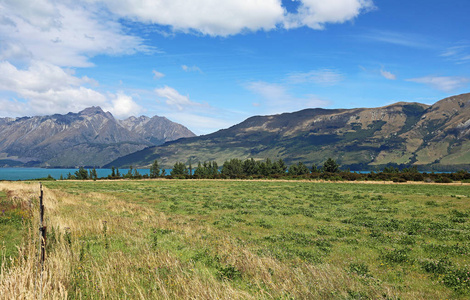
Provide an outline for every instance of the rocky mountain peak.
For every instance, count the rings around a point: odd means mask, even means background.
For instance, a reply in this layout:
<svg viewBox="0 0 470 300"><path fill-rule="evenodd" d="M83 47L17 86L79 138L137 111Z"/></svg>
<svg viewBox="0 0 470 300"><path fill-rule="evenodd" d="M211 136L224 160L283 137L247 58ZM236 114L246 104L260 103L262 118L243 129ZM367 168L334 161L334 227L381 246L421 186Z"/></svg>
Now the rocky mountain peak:
<svg viewBox="0 0 470 300"><path fill-rule="evenodd" d="M86 116L103 115L107 114L100 108L102 107L97 106L94 106L86 108L78 113L79 115Z"/></svg>
<svg viewBox="0 0 470 300"><path fill-rule="evenodd" d="M58 114L46 116L10 119L6 118L0 118L0 157L0 167L9 161L27 162L25 166L71 167L78 166L101 166L121 156L126 155L150 146L157 145L184 137L195 136L186 127L168 120L159 124L149 122L150 118L143 116L130 118L125 121L116 120L110 112L104 112L98 105L84 109L78 113Z"/></svg>

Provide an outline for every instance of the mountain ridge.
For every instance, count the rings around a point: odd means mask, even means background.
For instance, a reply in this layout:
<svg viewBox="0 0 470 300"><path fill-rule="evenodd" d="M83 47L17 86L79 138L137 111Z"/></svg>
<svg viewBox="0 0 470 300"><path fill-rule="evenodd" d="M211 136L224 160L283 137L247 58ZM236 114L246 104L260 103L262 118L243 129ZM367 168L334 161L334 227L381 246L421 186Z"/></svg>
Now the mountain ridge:
<svg viewBox="0 0 470 300"><path fill-rule="evenodd" d="M99 106L93 106L76 113L69 113L64 115L58 114L42 116L11 118L0 118L0 165L8 166L12 164L17 165L46 167L89 166L101 166L119 157L148 147L184 137L195 136L190 130L163 117L155 116L151 118L144 116L118 120L109 112L104 112ZM132 131L138 118L147 121L140 125L140 131Z"/></svg>
<svg viewBox="0 0 470 300"><path fill-rule="evenodd" d="M387 165L404 165L431 168L456 168L462 165L470 165L470 94L463 94L442 99L431 105L414 102L399 102L376 108L333 109L312 108L290 113L264 116L253 116L238 124L204 136L188 138L145 149L113 161L106 166L126 167L130 165L147 166L156 158L168 168L178 161L190 163L216 160L219 164L231 158L277 159L282 158L288 163L302 162L319 165L329 157L335 158L340 164L360 169L370 169Z"/></svg>

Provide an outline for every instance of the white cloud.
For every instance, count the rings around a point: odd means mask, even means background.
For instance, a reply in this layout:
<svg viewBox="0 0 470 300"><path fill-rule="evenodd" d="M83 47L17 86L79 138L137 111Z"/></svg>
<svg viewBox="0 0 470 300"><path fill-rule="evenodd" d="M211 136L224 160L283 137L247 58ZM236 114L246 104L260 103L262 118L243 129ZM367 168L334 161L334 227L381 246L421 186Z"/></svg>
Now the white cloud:
<svg viewBox="0 0 470 300"><path fill-rule="evenodd" d="M330 106L330 101L324 100L314 95L309 94L298 97L291 94L285 86L277 84L274 84L260 81L249 83L246 88L261 97L258 101L253 103L253 105L262 109L267 114L281 113L289 111L295 111L307 108Z"/></svg>
<svg viewBox="0 0 470 300"><path fill-rule="evenodd" d="M0 59L28 62L32 59L44 61L60 66L73 67L85 67L92 66L89 58L99 54L115 55L132 54L138 51L150 51L148 47L144 46L142 39L124 33L122 26L109 15L105 14L97 6L87 5L82 1L56 0L58 1L44 0L31 1L27 0L2 0L0 4L0 35L2 39L0 50Z"/></svg>
<svg viewBox="0 0 470 300"><path fill-rule="evenodd" d="M0 91L6 92L15 95L9 99L4 99L0 101L2 111L7 112L10 116L41 115L59 113L77 112L91 106L100 106L111 111L119 117L125 117L141 111L140 107L129 97L122 93L105 95L91 88L87 87L89 85L98 85L95 81L85 76L80 78L75 76L73 71L61 68L49 63L45 62L32 61L30 66L26 69L19 69L8 62L0 62ZM25 101L17 101L15 96Z"/></svg>
<svg viewBox="0 0 470 300"><path fill-rule="evenodd" d="M192 66L190 67L186 65L182 65L181 68L186 72L196 72L203 73L201 69L200 68L196 66Z"/></svg>
<svg viewBox="0 0 470 300"><path fill-rule="evenodd" d="M441 54L442 57L446 57L446 58L459 64L470 62L470 45L466 44L461 45L448 48L446 51Z"/></svg>
<svg viewBox="0 0 470 300"><path fill-rule="evenodd" d="M22 70L18 69L13 65L8 62L4 61L0 63L0 89L5 90L14 91L21 94L27 91L44 92L51 90L60 90L68 88L70 86L77 86L91 82L93 81L86 77L80 78L73 76L73 70L65 70L50 63L37 61L32 61L28 69Z"/></svg>
<svg viewBox="0 0 470 300"><path fill-rule="evenodd" d="M135 102L132 97L125 94L120 90L116 95L112 95L111 105L104 105L103 109L111 112L114 116L118 118L123 119L130 116L137 116L143 111L142 107Z"/></svg>
<svg viewBox="0 0 470 300"><path fill-rule="evenodd" d="M321 69L319 70L313 70L309 72L303 73L292 73L288 75L287 80L292 83L301 83L310 82L325 86L334 85L342 81L344 76L339 72L334 70L326 69Z"/></svg>
<svg viewBox="0 0 470 300"><path fill-rule="evenodd" d="M422 36L414 34L410 34L399 32L372 29L368 32L364 34L354 36L355 39L363 39L368 40L390 44L408 47L415 48L425 48L429 49L431 48L435 48L435 45L426 38Z"/></svg>
<svg viewBox="0 0 470 300"><path fill-rule="evenodd" d="M321 0L299 0L300 4L298 11L299 12L287 14L284 24L286 28L294 28L302 26L306 26L319 30L324 29L326 23L343 23L354 19L361 13L375 8L372 0L327 0L329 1Z"/></svg>
<svg viewBox="0 0 470 300"><path fill-rule="evenodd" d="M186 126L197 134L205 134L213 132L221 128L224 128L230 126L239 121L239 113L235 113L230 111L214 107L206 103L203 103L192 101L189 96L182 95L175 89L166 85L166 87L154 89L157 96L157 110L161 112L170 119Z"/></svg>
<svg viewBox="0 0 470 300"><path fill-rule="evenodd" d="M181 31L185 32L196 31L203 34L214 36L220 35L225 36L239 33L245 30L257 31L258 30L271 30L283 19L284 11L280 0L226 0L222 1L218 0L200 0L196 1L180 0L162 0L158 1L150 0L142 0L138 1L130 0L94 0L94 2L104 2L112 12L122 17L131 19L146 23L150 23L170 26L176 31Z"/></svg>
<svg viewBox="0 0 470 300"><path fill-rule="evenodd" d="M384 78L391 80L396 80L396 75L390 72L383 69L382 70L381 68L380 73Z"/></svg>
<svg viewBox="0 0 470 300"><path fill-rule="evenodd" d="M288 13L281 0L226 0L222 1L216 0L200 0L196 1L180 0L142 0L138 1L130 0L87 0L94 3L103 3L115 14L121 17L145 23L158 24L171 27L172 31L193 32L213 36L225 36L237 34L246 31L270 30L283 26L288 29L305 26L315 29L323 29L327 23L342 23L352 20L362 13L375 8L372 0L295 0L300 2L298 11Z"/></svg>
<svg viewBox="0 0 470 300"><path fill-rule="evenodd" d="M448 92L462 88L467 86L470 81L470 78L462 77L438 77L428 76L426 77L407 79L407 81L426 84L436 89L441 91Z"/></svg>
<svg viewBox="0 0 470 300"><path fill-rule="evenodd" d="M153 78L158 80L159 79L163 78L166 75L158 71L154 70L151 72L155 75L154 76Z"/></svg>
<svg viewBox="0 0 470 300"><path fill-rule="evenodd" d="M198 106L202 106L202 104L195 102L191 101L188 96L181 95L178 91L171 87L165 86L166 87L154 89L158 98L164 100L166 104L177 109L178 111L182 111L191 107Z"/></svg>

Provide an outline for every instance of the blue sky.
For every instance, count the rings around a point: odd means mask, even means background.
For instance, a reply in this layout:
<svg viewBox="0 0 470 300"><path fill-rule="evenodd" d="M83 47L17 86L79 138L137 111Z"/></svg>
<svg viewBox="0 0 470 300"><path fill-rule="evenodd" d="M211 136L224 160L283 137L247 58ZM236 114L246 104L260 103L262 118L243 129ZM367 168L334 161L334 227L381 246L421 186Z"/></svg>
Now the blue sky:
<svg viewBox="0 0 470 300"><path fill-rule="evenodd" d="M335 108L376 107L402 101L431 104L448 96L469 92L470 82L470 21L468 17L470 2L466 0L407 0L284 0L140 0L0 0L0 117L76 112L96 104L121 119L132 115L163 116L186 126L197 134L205 134L234 125L251 116L290 112L312 107Z"/></svg>

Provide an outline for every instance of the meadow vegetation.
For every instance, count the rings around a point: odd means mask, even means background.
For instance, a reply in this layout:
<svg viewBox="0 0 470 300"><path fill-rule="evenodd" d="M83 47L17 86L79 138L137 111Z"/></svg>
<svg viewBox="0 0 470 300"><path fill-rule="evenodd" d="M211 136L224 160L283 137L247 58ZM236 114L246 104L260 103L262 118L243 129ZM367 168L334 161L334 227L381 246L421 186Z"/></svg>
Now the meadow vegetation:
<svg viewBox="0 0 470 300"><path fill-rule="evenodd" d="M152 180L72 181L45 181L46 224L48 233L46 262L42 274L38 263L38 183L0 183L0 205L3 210L0 223L3 240L0 280L0 299L30 299L41 293L45 299L338 299L468 299L470 295L470 185L333 183L312 181L170 180Z"/></svg>

